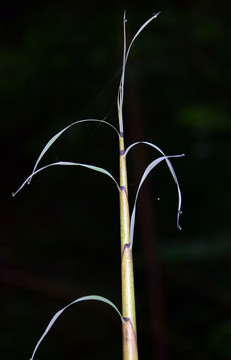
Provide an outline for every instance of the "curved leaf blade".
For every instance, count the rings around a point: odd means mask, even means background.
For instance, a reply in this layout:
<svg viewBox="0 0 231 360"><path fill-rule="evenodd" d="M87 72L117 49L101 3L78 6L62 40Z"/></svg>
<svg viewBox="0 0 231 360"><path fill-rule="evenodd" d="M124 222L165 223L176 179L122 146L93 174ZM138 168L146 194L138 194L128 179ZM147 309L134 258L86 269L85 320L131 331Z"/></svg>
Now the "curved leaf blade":
<svg viewBox="0 0 231 360"><path fill-rule="evenodd" d="M106 124L113 128L117 133L118 134L119 134L117 129L111 124L105 121L106 120L90 119L84 119L86 120L81 120L74 122L63 129L53 136L47 143L40 154L37 160L33 169L32 174L34 173L40 161L44 155L56 140L67 130L74 125L86 122L98 122ZM30 183L30 180L29 181Z"/></svg>
<svg viewBox="0 0 231 360"><path fill-rule="evenodd" d="M166 162L172 175L177 187L178 197L178 203L177 222L177 228L180 229L181 229L179 222L179 218L182 212L181 211L182 199L181 192L178 180L176 174L172 165L168 157L165 158ZM167 156L165 154L159 147L152 143L144 141L139 141L141 142L136 142L132 144L126 149L125 154L126 155L131 148L138 144L145 144L150 146L154 148L160 152L163 156ZM179 156L184 156L184 154L183 154Z"/></svg>
<svg viewBox="0 0 231 360"><path fill-rule="evenodd" d="M29 184L33 176L45 169L54 166L79 166L87 168L104 174L110 177L115 183L119 191L120 189L120 188L117 182L113 176L112 177L111 173L104 169L100 167L95 166L86 164L71 162L67 162L59 161L61 162L52 163L45 166L33 172L32 173L23 183L17 190L15 193L12 193L13 198L26 184Z"/></svg>
<svg viewBox="0 0 231 360"><path fill-rule="evenodd" d="M139 193L141 187L146 178L149 174L161 161L166 160L169 158L176 157L180 157L185 155L184 154L180 155L163 156L156 159L148 165L148 166L144 172L138 187L136 194L134 205L131 217L130 228L130 245L132 248L133 243L134 233L135 222L136 206ZM179 190L179 199L178 201L181 205L181 193ZM179 209L179 205L178 204L178 208ZM179 211L178 209L178 213L179 213Z"/></svg>
<svg viewBox="0 0 231 360"><path fill-rule="evenodd" d="M164 152L156 145L152 143L145 141L141 141L133 143L129 146L128 147L125 152L125 155L127 155L127 154L130 150L133 147L139 144L146 144L150 146L155 148L157 150L164 156L165 156Z"/></svg>
<svg viewBox="0 0 231 360"><path fill-rule="evenodd" d="M69 307L79 302L92 300L99 301L103 302L109 305L116 310L116 311L119 315L122 321L124 321L123 317L117 307L111 301L104 297L96 295L91 295L83 297L77 299L70 303L66 306L57 312L52 318L48 325L43 334L40 338L35 347L31 357L30 360L34 360L34 356L38 348L42 341L45 337L55 322L62 313Z"/></svg>
<svg viewBox="0 0 231 360"><path fill-rule="evenodd" d="M128 56L132 46L134 42L138 36L150 22L156 18L158 18L156 17L160 14L160 10L159 12L153 14L153 16L148 19L138 30L131 41L126 54L125 63L127 62Z"/></svg>
<svg viewBox="0 0 231 360"><path fill-rule="evenodd" d="M132 46L135 40L148 24L160 14L160 12L156 13L153 14L138 30L132 39L127 50L126 41L126 21L127 23L126 15L126 11L124 12L123 25L123 34L124 42L123 53L122 72L118 91L117 100L117 104L119 123L120 132L123 133L123 111L124 91L124 84L126 65L129 54Z"/></svg>

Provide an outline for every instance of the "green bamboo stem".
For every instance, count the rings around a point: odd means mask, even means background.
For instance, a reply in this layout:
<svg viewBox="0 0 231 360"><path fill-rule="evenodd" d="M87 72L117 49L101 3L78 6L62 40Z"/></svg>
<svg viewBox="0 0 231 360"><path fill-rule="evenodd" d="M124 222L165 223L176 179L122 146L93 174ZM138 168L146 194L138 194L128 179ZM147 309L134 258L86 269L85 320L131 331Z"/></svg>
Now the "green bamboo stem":
<svg viewBox="0 0 231 360"><path fill-rule="evenodd" d="M137 338L136 327L135 301L134 286L133 264L132 251L130 244L130 221L128 197L127 177L126 158L124 154L124 138L122 132L119 138L120 160L120 224L121 246L121 272L122 294L122 314L124 319L122 332L123 340L123 360L138 360Z"/></svg>
<svg viewBox="0 0 231 360"><path fill-rule="evenodd" d="M121 247L121 272L122 294L122 301L123 331L122 333L123 337L123 360L138 360L137 336L136 327L135 297L134 288L133 259L132 254L132 247L130 243L130 220L128 196L127 176L126 157L124 143L123 114L124 88L125 71L127 59L133 42L140 33L153 19L157 17L159 13L155 14L142 25L136 33L127 50L126 41L126 12L124 12L123 27L124 42L123 53L123 62L121 78L118 93L117 103L118 107L119 133L120 167L120 225Z"/></svg>
<svg viewBox="0 0 231 360"><path fill-rule="evenodd" d="M123 61L122 74L118 94L118 112L120 136L119 137L120 165L120 227L121 249L121 274L122 308L122 315L124 320L122 324L123 359L124 360L138 360L137 336L136 327L135 297L134 288L133 260L132 253L132 249L130 245L130 220L128 196L127 175L127 171L125 149L124 140L123 117L124 82L126 59L126 15L124 12L124 38Z"/></svg>

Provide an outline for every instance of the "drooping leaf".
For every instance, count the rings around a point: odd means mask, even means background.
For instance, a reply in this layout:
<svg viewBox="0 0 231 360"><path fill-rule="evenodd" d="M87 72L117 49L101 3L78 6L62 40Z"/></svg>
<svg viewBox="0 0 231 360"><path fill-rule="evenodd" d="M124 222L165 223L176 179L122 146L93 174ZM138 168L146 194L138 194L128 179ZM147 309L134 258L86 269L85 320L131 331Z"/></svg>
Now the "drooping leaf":
<svg viewBox="0 0 231 360"><path fill-rule="evenodd" d="M118 113L120 132L124 133L123 132L123 110L124 90L124 82L126 65L129 54L132 46L135 40L148 24L160 14L160 12L156 13L143 24L136 33L134 37L132 39L127 50L126 43L126 23L127 21L126 16L126 12L124 12L123 26L124 40L123 56L122 71L120 83L118 92L117 101Z"/></svg>
<svg viewBox="0 0 231 360"><path fill-rule="evenodd" d="M104 297L96 295L91 295L83 297L82 297L73 301L63 308L56 313L52 318L48 325L43 334L37 343L35 347L31 358L29 359L32 360L34 359L34 356L38 348L42 341L49 331L55 322L62 313L69 307L79 302L92 300L99 301L103 302L109 305L116 310L116 311L119 315L122 321L124 321L123 317L117 307L111 301Z"/></svg>
<svg viewBox="0 0 231 360"><path fill-rule="evenodd" d="M123 134L123 109L124 89L124 82L126 63L126 18L126 11L124 12L123 25L123 53L122 72L119 87L118 89L117 102L118 115L119 123L120 134Z"/></svg>
<svg viewBox="0 0 231 360"><path fill-rule="evenodd" d="M124 28L123 26L124 40L123 56L122 71L121 78L118 93L117 102L118 112L119 122L120 132L124 133L123 132L123 110L124 90L124 82L125 74L126 64L130 50L134 42L137 37L149 23L159 15L159 13L153 14L153 16L146 21L139 29L131 41L127 51L126 44L126 23L127 21L126 16L126 12L124 12L124 17L123 22Z"/></svg>
<svg viewBox="0 0 231 360"><path fill-rule="evenodd" d="M98 122L106 124L113 128L117 133L118 135L118 130L111 124L105 121L105 120L90 119L86 119L84 120L80 120L73 123L69 125L53 136L48 142L43 149L38 158L33 169L32 174L35 172L40 161L44 155L56 140L67 130L74 125L86 122ZM30 180L29 181L30 183Z"/></svg>
<svg viewBox="0 0 231 360"><path fill-rule="evenodd" d="M179 218L182 212L181 213L182 198L179 183L176 174L170 161L168 158L167 156L165 159L170 171L177 186L178 198L178 203L177 222L177 228L180 229L181 229L179 222ZM152 143L144 141L139 141L141 142L136 142L132 144L126 149L125 154L126 156L130 149L136 145L141 144L145 144L150 146L154 148L160 152L163 156L166 156L165 154L159 147ZM183 154L179 156L184 156L184 154Z"/></svg>
<svg viewBox="0 0 231 360"><path fill-rule="evenodd" d="M120 189L120 188L116 180L115 179L111 174L111 173L104 169L100 167L95 166L86 164L71 162L67 162L59 161L61 162L52 163L41 168L37 170L32 172L32 173L23 183L18 189L15 193L12 193L12 196L14 196L27 184L29 184L33 176L40 172L41 171L49 167L56 166L79 166L87 168L95 171L100 172L110 177L115 183L119 191Z"/></svg>
<svg viewBox="0 0 231 360"><path fill-rule="evenodd" d="M127 154L131 148L139 144L146 144L150 146L155 148L157 150L163 155L165 156L164 152L157 146L154 144L149 142L143 141L138 141L140 142L136 142L132 144L129 146L128 147L125 152L125 155L127 155Z"/></svg>
<svg viewBox="0 0 231 360"><path fill-rule="evenodd" d="M130 244L131 248L133 244L134 230L135 223L136 205L140 189L143 183L150 172L150 171L154 169L156 165L157 165L162 161L172 157L180 157L185 155L173 155L171 156L163 156L158 158L149 164L144 173L139 184L135 199L134 205L131 217L130 228ZM181 205L181 193L179 190L179 201ZM178 204L178 208L179 210L179 206Z"/></svg>
<svg viewBox="0 0 231 360"><path fill-rule="evenodd" d="M126 54L125 62L127 62L128 56L132 46L135 40L138 36L144 29L153 19L157 18L157 17L160 13L159 11L158 13L154 13L152 17L147 20L139 29L136 33L132 40L131 41Z"/></svg>

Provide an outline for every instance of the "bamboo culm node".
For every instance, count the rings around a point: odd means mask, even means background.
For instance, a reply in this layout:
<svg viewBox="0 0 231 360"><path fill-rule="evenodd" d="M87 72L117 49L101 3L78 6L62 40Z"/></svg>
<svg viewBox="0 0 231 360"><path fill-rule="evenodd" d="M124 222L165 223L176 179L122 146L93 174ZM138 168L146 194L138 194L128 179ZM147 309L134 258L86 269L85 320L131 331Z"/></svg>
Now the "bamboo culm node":
<svg viewBox="0 0 231 360"><path fill-rule="evenodd" d="M124 154L124 137L120 136L119 140L120 158L120 225L121 247L121 273L122 307L122 314L125 321L123 322L122 326L123 348L123 360L133 360L138 359L137 339L136 322L135 302L134 283L132 249L130 245L130 218L128 197L127 176L126 157Z"/></svg>

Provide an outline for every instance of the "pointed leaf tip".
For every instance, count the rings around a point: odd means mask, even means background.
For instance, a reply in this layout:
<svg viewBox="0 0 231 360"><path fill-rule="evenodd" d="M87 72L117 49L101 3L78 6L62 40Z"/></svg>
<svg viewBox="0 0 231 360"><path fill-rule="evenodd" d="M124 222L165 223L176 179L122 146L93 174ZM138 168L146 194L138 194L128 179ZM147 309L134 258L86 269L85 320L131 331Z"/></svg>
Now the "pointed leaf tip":
<svg viewBox="0 0 231 360"><path fill-rule="evenodd" d="M153 161L149 164L144 172L140 182L137 190L134 204L130 222L130 240L131 248L133 245L134 229L135 225L136 207L138 197L140 189L147 176L148 176L152 169L154 169L161 161L166 160L167 164L172 175L177 186L178 196L178 202L177 223L177 227L180 231L181 230L181 226L179 224L179 217L182 213L181 208L181 204L182 200L181 193L178 181L174 170L169 160L169 158L180 157L184 155L172 155L168 156L164 155L165 156L160 157ZM131 145L127 150L128 150L135 145L140 143L144 143L153 146L153 147L158 149L163 155L164 153L159 148L152 144L145 142L139 142Z"/></svg>
<svg viewBox="0 0 231 360"><path fill-rule="evenodd" d="M42 150L35 164L31 174L23 184L12 196L15 196L27 182L28 186L31 182L33 176L35 175L36 171L37 168L40 161L48 150L59 137L67 130L71 127L78 124L82 123L91 122L95 122L105 124L109 126L115 130L119 137L119 133L118 131L113 125L108 122L104 120L92 119L83 119L85 120L81 120L74 122L63 129L54 135L46 144Z"/></svg>
<svg viewBox="0 0 231 360"><path fill-rule="evenodd" d="M52 163L40 168L32 173L23 183L18 189L15 193L12 193L12 196L15 196L26 184L30 184L32 177L43 170L53 166L79 166L87 168L104 174L110 177L114 182L119 190L120 190L119 184L117 182L110 172L109 172L103 168L96 166L86 164L70 162L66 162L60 161L61 162Z"/></svg>
<svg viewBox="0 0 231 360"><path fill-rule="evenodd" d="M152 14L154 18L158 18L156 17L162 12L160 11L156 13L154 13Z"/></svg>

